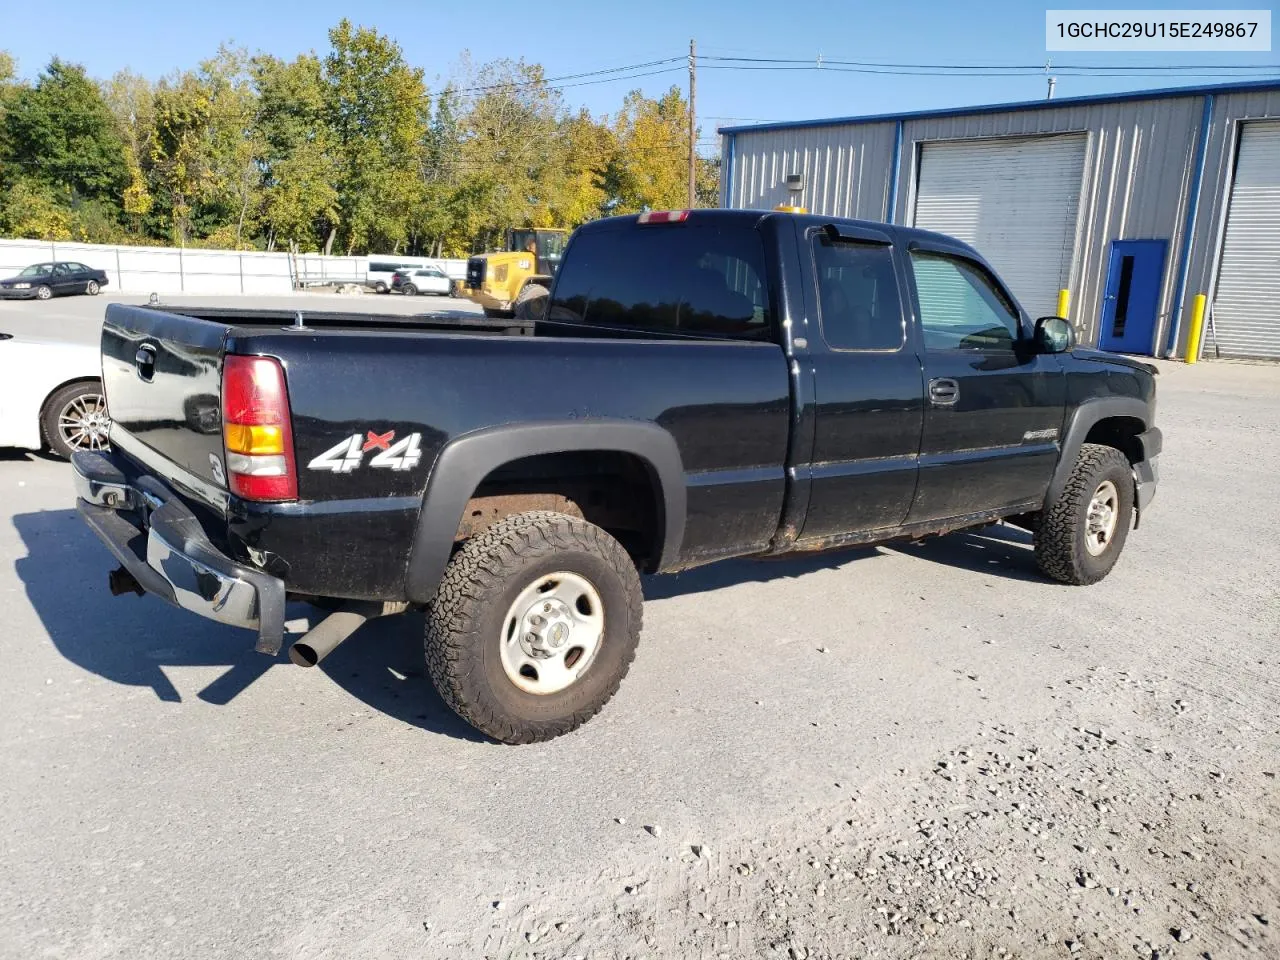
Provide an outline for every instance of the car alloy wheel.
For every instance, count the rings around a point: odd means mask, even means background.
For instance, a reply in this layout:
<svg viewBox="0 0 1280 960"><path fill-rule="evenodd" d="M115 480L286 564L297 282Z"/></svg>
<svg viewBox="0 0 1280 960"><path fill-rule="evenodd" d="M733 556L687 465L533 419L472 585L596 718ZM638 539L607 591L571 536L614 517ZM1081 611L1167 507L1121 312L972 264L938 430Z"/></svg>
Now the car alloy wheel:
<svg viewBox="0 0 1280 960"><path fill-rule="evenodd" d="M36 291L36 297L40 300L47 300L51 298L52 292L50 288L45 285L40 285Z"/></svg>
<svg viewBox="0 0 1280 960"><path fill-rule="evenodd" d="M107 448L111 422L108 415L105 397L99 393L88 393L76 397L65 404L58 414L58 432L67 447L76 450L101 450Z"/></svg>

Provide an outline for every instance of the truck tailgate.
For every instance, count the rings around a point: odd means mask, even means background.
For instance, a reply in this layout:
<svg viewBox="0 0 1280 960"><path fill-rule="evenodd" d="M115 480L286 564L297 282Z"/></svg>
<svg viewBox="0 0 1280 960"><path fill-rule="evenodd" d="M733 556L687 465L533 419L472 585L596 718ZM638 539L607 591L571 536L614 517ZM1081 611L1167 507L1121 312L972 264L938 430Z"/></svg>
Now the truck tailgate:
<svg viewBox="0 0 1280 960"><path fill-rule="evenodd" d="M102 332L102 364L104 387L113 422L113 438L123 432L119 445L126 448L130 437L178 467L219 488L225 489L220 401L223 346L229 325L125 304L109 304Z"/></svg>

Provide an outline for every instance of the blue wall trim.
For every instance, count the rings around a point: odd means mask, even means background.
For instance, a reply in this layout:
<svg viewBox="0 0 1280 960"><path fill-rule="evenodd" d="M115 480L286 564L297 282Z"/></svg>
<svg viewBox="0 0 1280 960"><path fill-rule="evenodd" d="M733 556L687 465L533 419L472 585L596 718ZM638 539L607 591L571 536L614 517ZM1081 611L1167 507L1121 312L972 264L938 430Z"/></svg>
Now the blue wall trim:
<svg viewBox="0 0 1280 960"><path fill-rule="evenodd" d="M731 126L718 128L718 133L727 134L742 132L788 129L890 121L999 113L1027 110L1056 109L1078 105L1201 96L1224 93L1280 89L1280 79L1268 79L1248 82L1165 88L1121 93L1016 102L998 104L928 110L891 114L869 115Z"/></svg>
<svg viewBox="0 0 1280 960"><path fill-rule="evenodd" d="M735 156L735 143L736 137L732 132L727 135L728 140L727 149L727 157L722 175L726 178L725 197L725 204L726 208L732 208L734 204L733 194L735 183L734 178Z"/></svg>
<svg viewBox="0 0 1280 960"><path fill-rule="evenodd" d="M1214 94L1205 94L1201 126L1196 151L1194 168L1181 247L1179 272L1173 302L1173 318L1169 328L1165 350L1165 356L1174 356L1176 352L1190 263L1198 206L1206 163L1207 141L1211 127L1214 103Z"/></svg>
<svg viewBox="0 0 1280 960"><path fill-rule="evenodd" d="M897 120L895 128L895 137L892 158L892 170L886 222L892 224L896 222L896 209L899 186L901 153L903 137L903 120Z"/></svg>

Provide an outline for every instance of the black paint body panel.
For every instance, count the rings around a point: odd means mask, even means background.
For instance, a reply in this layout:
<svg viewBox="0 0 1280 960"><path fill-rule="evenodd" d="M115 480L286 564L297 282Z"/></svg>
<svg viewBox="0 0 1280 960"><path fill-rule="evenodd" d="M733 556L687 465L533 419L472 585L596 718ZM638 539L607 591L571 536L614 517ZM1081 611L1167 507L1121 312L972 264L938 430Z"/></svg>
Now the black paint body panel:
<svg viewBox="0 0 1280 960"><path fill-rule="evenodd" d="M943 529L958 518L986 518L1042 501L1098 415L1135 416L1149 429L1154 413L1154 381L1149 370L1098 354L937 356L921 349L904 250L914 241L942 244L982 262L977 254L954 241L883 224L848 224L848 237L874 236L893 243L909 341L898 352L829 351L818 327L813 266L805 232L825 227L827 218L742 211L695 211L692 216L759 232L763 244L775 343L546 324L317 314L304 329L291 328L290 314L196 309L189 315L112 304L102 334L107 399L132 470L157 474L194 508L212 539L237 559L279 576L294 594L423 602L432 596L465 502L488 470L518 457L563 450L610 449L640 457L663 492L660 569L676 569L729 556L780 552ZM285 369L299 478L298 502L260 505L228 495L212 461L223 457L219 403L222 358L229 353L276 357ZM346 473L309 466L349 437L393 433L395 442L416 435L420 459L408 469L374 469L368 452ZM940 375L960 381L960 401L945 411L927 402L927 380ZM600 230L619 230L614 222L580 227L565 253L568 259ZM156 354L152 381L140 379L135 354L146 343Z"/></svg>

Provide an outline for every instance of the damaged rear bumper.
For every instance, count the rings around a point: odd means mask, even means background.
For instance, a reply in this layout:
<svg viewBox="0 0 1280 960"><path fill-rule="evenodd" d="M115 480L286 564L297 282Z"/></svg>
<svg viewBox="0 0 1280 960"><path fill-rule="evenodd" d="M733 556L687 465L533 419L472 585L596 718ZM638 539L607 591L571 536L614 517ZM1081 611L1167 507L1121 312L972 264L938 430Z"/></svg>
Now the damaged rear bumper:
<svg viewBox="0 0 1280 960"><path fill-rule="evenodd" d="M286 590L282 580L232 561L210 541L193 512L158 479L146 475L129 480L108 454L80 451L72 456L78 512L142 589L178 607L219 622L257 631L257 651L274 656L281 647L284 629Z"/></svg>

